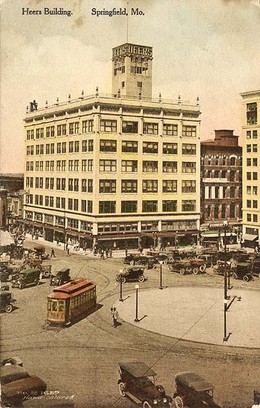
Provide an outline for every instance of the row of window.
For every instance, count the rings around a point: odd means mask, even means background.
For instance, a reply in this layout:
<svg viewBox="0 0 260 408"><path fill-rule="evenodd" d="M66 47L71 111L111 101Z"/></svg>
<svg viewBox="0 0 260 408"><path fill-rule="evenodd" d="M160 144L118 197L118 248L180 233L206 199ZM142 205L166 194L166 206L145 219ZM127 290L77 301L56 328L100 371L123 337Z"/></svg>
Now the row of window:
<svg viewBox="0 0 260 408"><path fill-rule="evenodd" d="M202 159L201 163L206 166L208 165L217 166L215 165L224 166L242 166L242 157L227 157L225 156L221 157L215 156L217 157L202 157Z"/></svg>
<svg viewBox="0 0 260 408"><path fill-rule="evenodd" d="M100 140L100 152L117 152L117 140ZM55 143L35 145L35 155L44 155L44 146L45 148L45 154L55 154ZM131 152L138 153L138 141L122 141L122 152ZM162 143L162 154L178 154L178 147L177 143ZM158 142L143 142L143 153L159 153ZM182 143L182 154L187 155L196 155L196 145L192 144ZM81 145L81 152L93 152L93 140L82 140ZM68 153L76 153L80 152L80 141L69 141L68 144ZM59 142L56 146L56 154L62 154L67 153L67 142ZM34 144L26 147L26 155L34 155Z"/></svg>
<svg viewBox="0 0 260 408"><path fill-rule="evenodd" d="M256 158L247 158L246 161L246 165L247 167L252 166L258 166L258 159Z"/></svg>
<svg viewBox="0 0 260 408"><path fill-rule="evenodd" d="M249 194L257 195L258 193L258 187L256 186L247 186L246 189L246 193Z"/></svg>
<svg viewBox="0 0 260 408"><path fill-rule="evenodd" d="M254 180L254 181L258 180L258 173L256 172L247 172L246 175L246 179L249 180Z"/></svg>
<svg viewBox="0 0 260 408"><path fill-rule="evenodd" d="M111 160L99 159L99 172L117 172L117 160ZM138 160L121 160L121 172L138 172ZM162 161L162 171L165 173L177 173L177 161ZM158 172L158 161L142 161L142 172ZM196 173L196 162L182 162L182 173ZM93 172L93 159L83 159L81 162L81 171ZM68 160L68 171L80 171L80 160ZM66 171L66 160L58 160L56 163L56 171ZM45 171L54 171L55 161L45 161ZM33 171L34 167L34 162L26 162L26 171ZM35 166L35 169L43 170L43 167L39 165L42 162L36 162L38 166Z"/></svg>
<svg viewBox="0 0 260 408"><path fill-rule="evenodd" d="M66 191L66 178L56 178L56 186L55 183L55 178L45 178L45 184L43 177L35 177L35 188L47 189L61 191ZM68 191L72 191L79 192L77 191L92 193L93 191L93 179L82 179L81 181L78 179L68 178ZM101 179L99 182L99 193L116 193L117 191L116 185L118 181L114 180ZM138 193L138 180L121 180L121 193ZM159 184L158 180L142 180L142 193L158 193L158 188ZM177 193L177 180L162 180L162 193ZM182 180L182 193L196 193L196 180ZM26 177L26 187L34 188L34 181L33 177Z"/></svg>
<svg viewBox="0 0 260 408"><path fill-rule="evenodd" d="M227 179L227 180L232 182L237 181L241 181L242 179L242 174L241 170L204 170L203 173L203 177L206 178L212 178L216 179L220 178Z"/></svg>
<svg viewBox="0 0 260 408"><path fill-rule="evenodd" d="M90 120L82 121L81 130L79 121L66 124L57 125L56 132L56 136L66 136L68 131L68 135L80 134L80 129L82 133L93 133L94 129L94 119ZM52 125L45 128L41 127L41 128L27 130L27 140L41 139L45 136L46 138L55 137L55 126ZM100 120L100 132L114 133L118 132L118 124L117 120ZM142 134L159 135L159 123L149 122L143 122ZM136 121L122 121L122 133L139 133L139 123ZM178 124L165 124L164 122L162 131L163 135L178 136ZM197 133L196 126L186 125L182 125L182 137L196 137Z"/></svg>
<svg viewBox="0 0 260 408"><path fill-rule="evenodd" d="M258 151L258 145L256 144L248 144L247 143L246 148L247 153L252 153L250 152L257 153Z"/></svg>
<svg viewBox="0 0 260 408"><path fill-rule="evenodd" d="M256 200L246 200L246 204L247 208L252 208L257 209L258 207L258 201Z"/></svg>
<svg viewBox="0 0 260 408"><path fill-rule="evenodd" d="M35 195L35 205L39 205L47 207L54 208L54 203L56 208L61 208L65 209L65 197L56 197L56 202L54 196L49 196ZM93 202L89 200L80 200L76 199L68 198L68 210L85 212L88 213L93 213ZM136 199L131 201L121 201L121 213L138 213L138 202ZM99 201L99 214L108 213L116 213L116 201ZM142 200L142 212L158 212L158 200ZM177 200L162 200L162 212L177 212ZM196 200L182 200L181 205L182 212L196 211ZM27 196L27 204L33 204L33 195L29 195L31 196ZM82 206L79 209L79 204Z"/></svg>

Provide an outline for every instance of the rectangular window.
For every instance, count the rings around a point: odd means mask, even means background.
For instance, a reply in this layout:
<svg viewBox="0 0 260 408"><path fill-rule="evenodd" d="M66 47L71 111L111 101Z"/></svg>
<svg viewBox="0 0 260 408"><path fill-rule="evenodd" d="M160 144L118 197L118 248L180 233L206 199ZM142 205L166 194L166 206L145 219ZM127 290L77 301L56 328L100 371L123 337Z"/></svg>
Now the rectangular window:
<svg viewBox="0 0 260 408"><path fill-rule="evenodd" d="M75 141L74 150L77 154L79 151L79 141Z"/></svg>
<svg viewBox="0 0 260 408"><path fill-rule="evenodd" d="M143 180L142 185L142 189L143 193L157 193L158 191L158 180Z"/></svg>
<svg viewBox="0 0 260 408"><path fill-rule="evenodd" d="M253 178L252 179L256 181L258 179L258 175L257 172L253 172Z"/></svg>
<svg viewBox="0 0 260 408"><path fill-rule="evenodd" d="M163 135L177 136L178 134L178 125L172 124L163 124Z"/></svg>
<svg viewBox="0 0 260 408"><path fill-rule="evenodd" d="M50 144L46 144L46 155L49 154L50 154Z"/></svg>
<svg viewBox="0 0 260 408"><path fill-rule="evenodd" d="M117 132L117 121L113 120L101 120L100 123L100 128L101 132Z"/></svg>
<svg viewBox="0 0 260 408"><path fill-rule="evenodd" d="M251 151L251 144L247 144L246 146L246 150L249 154Z"/></svg>
<svg viewBox="0 0 260 408"><path fill-rule="evenodd" d="M74 123L69 123L69 134L78 134L79 132L79 122L72 122Z"/></svg>
<svg viewBox="0 0 260 408"><path fill-rule="evenodd" d="M82 152L87 152L88 150L88 141L86 140L82 140Z"/></svg>
<svg viewBox="0 0 260 408"><path fill-rule="evenodd" d="M163 143L163 154L177 154L177 143Z"/></svg>
<svg viewBox="0 0 260 408"><path fill-rule="evenodd" d="M74 143L75 142L71 141L69 143L69 153L73 153L74 149Z"/></svg>
<svg viewBox="0 0 260 408"><path fill-rule="evenodd" d="M88 121L83 121L82 124L82 133L89 133L93 132L94 122L94 120L86 120Z"/></svg>
<svg viewBox="0 0 260 408"><path fill-rule="evenodd" d="M69 160L68 165L68 169L69 171L73 171L73 160Z"/></svg>
<svg viewBox="0 0 260 408"><path fill-rule="evenodd" d="M182 143L182 154L187 155L196 155L196 145L194 144L188 144L184 143L183 145Z"/></svg>
<svg viewBox="0 0 260 408"><path fill-rule="evenodd" d="M100 214L107 213L115 213L116 211L116 201L100 201L99 204L99 212Z"/></svg>
<svg viewBox="0 0 260 408"><path fill-rule="evenodd" d="M194 180L183 180L182 183L182 193L195 193L196 191L196 181Z"/></svg>
<svg viewBox="0 0 260 408"><path fill-rule="evenodd" d="M143 142L143 153L158 153L158 143L156 142Z"/></svg>
<svg viewBox="0 0 260 408"><path fill-rule="evenodd" d="M158 133L158 123L143 123L143 132L144 134L148 134L157 135Z"/></svg>
<svg viewBox="0 0 260 408"><path fill-rule="evenodd" d="M258 215L257 214L253 214L253 222L258 222Z"/></svg>
<svg viewBox="0 0 260 408"><path fill-rule="evenodd" d="M116 180L100 180L99 183L99 192L102 193L115 193L116 191Z"/></svg>
<svg viewBox="0 0 260 408"><path fill-rule="evenodd" d="M62 171L66 171L66 160L62 160L61 165L61 167Z"/></svg>
<svg viewBox="0 0 260 408"><path fill-rule="evenodd" d="M61 152L61 143L57 143L57 154L60 154Z"/></svg>
<svg viewBox="0 0 260 408"><path fill-rule="evenodd" d="M182 173L196 173L196 162L182 162Z"/></svg>
<svg viewBox="0 0 260 408"><path fill-rule="evenodd" d="M251 158L247 158L246 164L247 166L251 166Z"/></svg>
<svg viewBox="0 0 260 408"><path fill-rule="evenodd" d="M183 200L182 203L182 211L196 211L196 201L194 200Z"/></svg>
<svg viewBox="0 0 260 408"><path fill-rule="evenodd" d="M258 132L257 130L253 130L252 132L253 136L253 139L257 139L258 135L257 131Z"/></svg>
<svg viewBox="0 0 260 408"><path fill-rule="evenodd" d="M256 153L258 152L257 145L258 144L253 144L252 148L253 146L253 152Z"/></svg>
<svg viewBox="0 0 260 408"><path fill-rule="evenodd" d="M174 193L172 192L176 193L177 191L177 180L163 180L163 193Z"/></svg>
<svg viewBox="0 0 260 408"><path fill-rule="evenodd" d="M143 161L143 172L158 172L158 162L156 161Z"/></svg>
<svg viewBox="0 0 260 408"><path fill-rule="evenodd" d="M62 142L62 153L66 153L66 142Z"/></svg>
<svg viewBox="0 0 260 408"><path fill-rule="evenodd" d="M122 180L121 185L121 192L124 193L137 193L137 180Z"/></svg>
<svg viewBox="0 0 260 408"><path fill-rule="evenodd" d="M122 141L122 152L132 152L137 153L138 151L138 142L134 141Z"/></svg>
<svg viewBox="0 0 260 408"><path fill-rule="evenodd" d="M116 172L116 160L106 160L100 159L99 164L99 170L105 172Z"/></svg>
<svg viewBox="0 0 260 408"><path fill-rule="evenodd" d="M101 138L100 143L100 151L103 152L116 152L117 150L117 144L116 140L102 140Z"/></svg>
<svg viewBox="0 0 260 408"><path fill-rule="evenodd" d="M122 126L122 133L138 133L138 122L127 121L123 121Z"/></svg>
<svg viewBox="0 0 260 408"><path fill-rule="evenodd" d="M246 174L246 178L247 180L251 180L251 172L247 172Z"/></svg>
<svg viewBox="0 0 260 408"><path fill-rule="evenodd" d="M122 160L121 167L121 171L124 172L137 172L138 164L137 160Z"/></svg>
<svg viewBox="0 0 260 408"><path fill-rule="evenodd" d="M142 211L145 212L157 212L158 202L155 200L150 200L148 201L142 201Z"/></svg>
<svg viewBox="0 0 260 408"><path fill-rule="evenodd" d="M68 180L68 191L73 191L73 180L74 179L70 178Z"/></svg>
<svg viewBox="0 0 260 408"><path fill-rule="evenodd" d="M252 161L252 165L254 166L258 166L258 162L257 158L253 158Z"/></svg>
<svg viewBox="0 0 260 408"><path fill-rule="evenodd" d="M182 132L182 136L185 137L196 137L196 126L189 126L183 125Z"/></svg>
<svg viewBox="0 0 260 408"><path fill-rule="evenodd" d="M251 103L249 103L245 106L247 106L247 110L246 114L247 118L247 125L253 125L257 124L257 103L255 102Z"/></svg>
<svg viewBox="0 0 260 408"><path fill-rule="evenodd" d="M137 211L137 201L122 201L121 204L121 212L124 213L136 213Z"/></svg>
<svg viewBox="0 0 260 408"><path fill-rule="evenodd" d="M177 210L177 200L163 200L162 203L163 212L176 212Z"/></svg>
<svg viewBox="0 0 260 408"><path fill-rule="evenodd" d="M177 162L167 161L163 161L163 172L173 173L177 173Z"/></svg>

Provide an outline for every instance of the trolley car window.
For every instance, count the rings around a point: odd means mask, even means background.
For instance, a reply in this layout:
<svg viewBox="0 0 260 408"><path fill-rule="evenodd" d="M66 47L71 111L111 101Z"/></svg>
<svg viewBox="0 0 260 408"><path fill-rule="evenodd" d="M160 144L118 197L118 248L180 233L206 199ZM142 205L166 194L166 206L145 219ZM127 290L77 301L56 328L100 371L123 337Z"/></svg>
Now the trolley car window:
<svg viewBox="0 0 260 408"><path fill-rule="evenodd" d="M56 313L57 309L57 302L58 301L54 300L52 302L52 311L55 311Z"/></svg>
<svg viewBox="0 0 260 408"><path fill-rule="evenodd" d="M65 305L64 301L59 301L59 305L58 310L59 312L63 312L64 310Z"/></svg>
<svg viewBox="0 0 260 408"><path fill-rule="evenodd" d="M50 311L51 310L51 306L52 302L51 299L48 299L47 306L47 310Z"/></svg>

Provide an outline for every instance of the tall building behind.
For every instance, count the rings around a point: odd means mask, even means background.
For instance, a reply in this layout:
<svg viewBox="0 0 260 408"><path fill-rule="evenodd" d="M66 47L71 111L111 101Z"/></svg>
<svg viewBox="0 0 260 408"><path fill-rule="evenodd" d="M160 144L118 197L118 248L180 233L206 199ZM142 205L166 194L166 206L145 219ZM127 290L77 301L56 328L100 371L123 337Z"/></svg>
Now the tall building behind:
<svg viewBox="0 0 260 408"><path fill-rule="evenodd" d="M176 101L162 100L160 95L157 99L152 99L152 48L131 44L125 44L113 49L112 96L102 95L97 90L95 95L86 96L38 109L36 101L32 102L25 119L26 147L25 190L29 192L24 209L24 218L27 225L42 234L46 239L64 241L75 239L86 243L90 246L98 242L103 245L116 247L133 246L167 245L176 241L186 243L196 242L199 231L200 213L200 110L198 103L192 104L180 100Z"/></svg>
<svg viewBox="0 0 260 408"><path fill-rule="evenodd" d="M243 221L243 236L245 241L251 241L253 246L260 242L260 201L259 197L260 191L260 175L259 171L260 159L260 90L257 91L245 92L241 94L242 98L243 116L242 120L243 140Z"/></svg>

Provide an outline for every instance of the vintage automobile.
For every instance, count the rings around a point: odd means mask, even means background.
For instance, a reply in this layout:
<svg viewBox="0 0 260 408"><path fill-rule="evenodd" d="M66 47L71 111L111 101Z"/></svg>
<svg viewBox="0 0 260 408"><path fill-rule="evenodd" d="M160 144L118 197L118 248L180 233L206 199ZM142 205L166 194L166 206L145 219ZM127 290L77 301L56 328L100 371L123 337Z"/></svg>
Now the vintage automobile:
<svg viewBox="0 0 260 408"><path fill-rule="evenodd" d="M136 281L143 282L147 279L144 275L144 270L145 270L144 266L130 266L122 269L119 274L116 275L116 281L119 282L121 282L120 281L124 283L128 281Z"/></svg>
<svg viewBox="0 0 260 408"><path fill-rule="evenodd" d="M258 259L257 259L253 261L252 266L252 273L254 276L258 276L260 279L260 260Z"/></svg>
<svg viewBox="0 0 260 408"><path fill-rule="evenodd" d="M204 261L206 266L206 268L213 267L216 263L216 257L209 254L199 254L195 257L198 259L200 259Z"/></svg>
<svg viewBox="0 0 260 408"><path fill-rule="evenodd" d="M130 254L126 256L123 261L124 264L133 265L142 265L146 267L147 269L151 269L154 268L157 262L152 256L148 256L137 254Z"/></svg>
<svg viewBox="0 0 260 408"><path fill-rule="evenodd" d="M10 273L7 266L1 266L0 269L0 282L8 282L10 278L9 279Z"/></svg>
<svg viewBox="0 0 260 408"><path fill-rule="evenodd" d="M174 401L176 408L192 407L193 408L221 408L213 399L213 391L214 387L211 383L207 382L204 378L197 374L192 372L183 372L176 374L175 379L176 391L174 395Z"/></svg>
<svg viewBox="0 0 260 408"><path fill-rule="evenodd" d="M260 406L260 387L258 390L254 390L253 399L254 397L254 406Z"/></svg>
<svg viewBox="0 0 260 408"><path fill-rule="evenodd" d="M241 279L246 282L247 282L254 279L253 276L252 271L252 267L251 263L245 262L238 262L240 263L236 263L236 265L233 269L232 275L234 279Z"/></svg>
<svg viewBox="0 0 260 408"><path fill-rule="evenodd" d="M51 273L52 265L44 265L42 264L40 268L42 275L43 278L49 278L51 277Z"/></svg>
<svg viewBox="0 0 260 408"><path fill-rule="evenodd" d="M218 260L216 264L213 268L213 272L216 274L225 276L224 275L225 271L225 268L228 275L229 274L231 273L231 264L230 262L226 262L224 261Z"/></svg>
<svg viewBox="0 0 260 408"><path fill-rule="evenodd" d="M168 260L168 255L166 253L158 251L147 251L147 256L149 256L153 257L155 263L162 263L167 264Z"/></svg>
<svg viewBox="0 0 260 408"><path fill-rule="evenodd" d="M27 286L34 285L38 285L40 281L40 270L36 268L28 268L30 269L23 270L18 274L13 277L11 283L12 283L12 287L18 287L19 289L23 289Z"/></svg>
<svg viewBox="0 0 260 408"><path fill-rule="evenodd" d="M135 402L142 405L142 408L151 408L155 406L159 408L166 407L171 407L172 398L166 394L164 388L160 385L155 385L155 378L157 374L143 362L132 361L134 362L119 363L118 371L121 378L118 381L120 395L124 397L128 397Z"/></svg>
<svg viewBox="0 0 260 408"><path fill-rule="evenodd" d="M192 268L189 260L180 260L178 261L169 263L168 266L169 271L172 272L180 273L182 275L192 273Z"/></svg>
<svg viewBox="0 0 260 408"><path fill-rule="evenodd" d="M29 375L25 369L19 365L15 364L8 364L1 367L1 396L3 405L8 406L17 405L29 397L35 397L41 395L46 391L47 387L46 383L38 377Z"/></svg>
<svg viewBox="0 0 260 408"><path fill-rule="evenodd" d="M12 312L14 307L13 305L14 299L13 301L12 294L9 292L1 291L0 294L0 311L4 311L8 313L10 313Z"/></svg>
<svg viewBox="0 0 260 408"><path fill-rule="evenodd" d="M40 246L35 246L34 249L34 256L39 259L44 260L49 259L50 257L50 255L45 253L45 248L46 247L38 245Z"/></svg>
<svg viewBox="0 0 260 408"><path fill-rule="evenodd" d="M68 268L64 268L62 269L55 274L57 275L51 275L50 281L50 285L53 286L59 286L70 281L71 281L70 273L70 269Z"/></svg>

